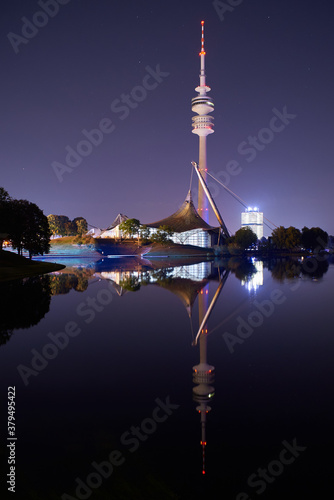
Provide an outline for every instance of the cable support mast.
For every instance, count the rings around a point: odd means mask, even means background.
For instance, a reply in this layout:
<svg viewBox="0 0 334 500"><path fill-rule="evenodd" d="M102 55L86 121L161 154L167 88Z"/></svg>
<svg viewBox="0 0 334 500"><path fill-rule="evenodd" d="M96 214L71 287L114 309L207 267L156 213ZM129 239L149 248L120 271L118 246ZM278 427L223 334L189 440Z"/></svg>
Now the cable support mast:
<svg viewBox="0 0 334 500"><path fill-rule="evenodd" d="M214 201L206 183L200 171L197 163L195 162L191 162L199 178L199 180L208 199L214 212L221 227L225 236L225 237L229 238L230 236L229 232L222 218L217 206Z"/></svg>

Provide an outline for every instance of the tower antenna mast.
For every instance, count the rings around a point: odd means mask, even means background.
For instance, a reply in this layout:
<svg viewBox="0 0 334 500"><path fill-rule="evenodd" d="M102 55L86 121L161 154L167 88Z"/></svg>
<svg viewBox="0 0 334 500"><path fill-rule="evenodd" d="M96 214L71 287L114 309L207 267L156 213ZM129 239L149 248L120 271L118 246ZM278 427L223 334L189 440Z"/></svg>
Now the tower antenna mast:
<svg viewBox="0 0 334 500"><path fill-rule="evenodd" d="M206 84L205 61L206 54L204 46L204 21L201 21L202 33L201 38L200 67L200 85L194 89L199 94L192 99L192 111L198 115L192 118L192 132L199 136L199 169L205 182L207 179L207 161L206 136L214 132L213 118L208 114L214 111L214 105L213 100L206 94L212 89ZM207 222L209 221L208 206L208 201L201 183L199 181L198 190L198 211L200 216Z"/></svg>

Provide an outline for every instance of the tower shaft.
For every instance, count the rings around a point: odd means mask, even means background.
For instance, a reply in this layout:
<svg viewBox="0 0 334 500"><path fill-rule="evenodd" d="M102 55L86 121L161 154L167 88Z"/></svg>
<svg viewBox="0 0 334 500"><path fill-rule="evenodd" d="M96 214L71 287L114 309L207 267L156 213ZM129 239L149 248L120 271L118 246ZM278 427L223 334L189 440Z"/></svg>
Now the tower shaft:
<svg viewBox="0 0 334 500"><path fill-rule="evenodd" d="M205 182L207 182L207 153L206 136L199 136L199 169ZM208 200L206 194L200 181L199 180L198 187L198 211L201 217L207 222L209 218L208 213Z"/></svg>
<svg viewBox="0 0 334 500"><path fill-rule="evenodd" d="M195 89L198 94L198 96L192 99L192 110L199 115L192 118L192 132L199 136L199 161L198 163L200 171L205 181L207 176L207 159L206 136L214 132L213 127L213 118L209 115L214 109L214 105L213 100L206 95L211 89L206 84L205 61L205 57L206 53L204 47L204 21L201 21L202 31L200 59L200 85ZM201 217L207 222L209 218L208 209L208 201L202 186L199 181L198 190L198 211Z"/></svg>

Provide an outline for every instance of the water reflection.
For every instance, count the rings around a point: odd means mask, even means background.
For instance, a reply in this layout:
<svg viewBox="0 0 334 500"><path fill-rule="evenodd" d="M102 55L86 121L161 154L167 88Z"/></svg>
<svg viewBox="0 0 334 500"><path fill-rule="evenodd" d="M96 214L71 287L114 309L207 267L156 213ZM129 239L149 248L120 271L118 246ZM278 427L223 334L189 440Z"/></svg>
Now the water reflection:
<svg viewBox="0 0 334 500"><path fill-rule="evenodd" d="M199 364L193 366L193 381L195 385L193 388L193 400L199 403L196 409L200 415L201 429L201 437L200 444L202 448L202 474L206 474L206 466L205 457L207 441L206 438L206 420L207 414L212 410L208 404L214 396L214 388L212 384L214 383L214 375L215 367L209 364L207 358L207 350L208 330L207 323L229 274L229 269L224 269L219 276L219 285L209 305L208 302L208 293L199 295L199 329L196 337L193 342L194 347L199 342L200 349L199 350L200 357Z"/></svg>
<svg viewBox="0 0 334 500"><path fill-rule="evenodd" d="M87 267L66 267L65 269L54 273L50 274L50 286L52 295L66 294L70 292L73 288L75 291L82 292L87 289L89 280L94 273L94 269Z"/></svg>
<svg viewBox="0 0 334 500"><path fill-rule="evenodd" d="M295 258L290 258L272 259L265 261L265 265L271 273L273 278L281 283L286 280L298 278L315 280L317 279L321 279L328 270L329 266L329 260L327 256L319 255L318 256Z"/></svg>
<svg viewBox="0 0 334 500"><path fill-rule="evenodd" d="M236 278L240 280L242 285L249 282L254 278L258 271L255 264L256 261L253 259L247 259L240 257L230 257L227 262L227 266L230 270L235 276Z"/></svg>
<svg viewBox="0 0 334 500"><path fill-rule="evenodd" d="M252 265L253 263L255 269L253 273L246 280L242 279L241 282L242 286L245 286L248 291L251 292L255 292L257 291L259 287L263 285L263 262L258 260L252 259Z"/></svg>
<svg viewBox="0 0 334 500"><path fill-rule="evenodd" d="M268 268L274 280L281 282L293 279L304 279L316 281L322 278L329 268L329 257L319 255L306 258L293 258L289 257L263 260L253 259L243 259L239 257L216 261L202 261L198 259L188 259L184 261L176 259L163 261L163 259L152 260L132 258L104 259L93 264L66 268L61 271L38 277L33 277L0 284L0 297L3 310L0 327L0 344L7 343L14 329L27 328L37 324L49 310L51 295L67 294L72 290L83 293L97 279L105 279L111 281L116 292L121 296L128 292L140 291L141 286L157 286L167 289L181 299L190 317L194 302L199 294L199 325L208 310L208 285L210 281L221 281L221 271L227 269L251 292L256 292L263 283L263 270Z"/></svg>
<svg viewBox="0 0 334 500"><path fill-rule="evenodd" d="M1 321L0 324L0 344L6 344L9 340L15 329L27 329L39 323L42 318L49 312L51 296L50 276L38 276L2 283L0 282Z"/></svg>
<svg viewBox="0 0 334 500"><path fill-rule="evenodd" d="M198 331L193 341L193 347L199 346L199 363L192 367L193 377L193 400L197 403L196 410L200 416L201 472L206 475L207 423L207 417L211 409L211 403L215 394L215 367L208 361L208 321L230 272L240 280L241 286L245 286L249 292L256 292L263 283L263 272L265 267L270 270L274 279L280 281L304 276L308 278L321 277L328 269L328 262L315 259L300 260L285 259L265 261L252 259L231 258L227 260L206 262L185 263L172 266L168 260L163 267L159 261L153 262L139 260L110 262L104 261L97 264L95 275L102 279L106 279L112 282L119 295L129 292L137 292L143 286L157 286L162 287L179 297L186 309L191 320L194 303L198 298ZM219 283L213 298L209 301L209 282Z"/></svg>
<svg viewBox="0 0 334 500"><path fill-rule="evenodd" d="M328 270L328 262L320 259L281 259L262 261L235 258L222 261L188 261L184 263L176 261L146 261L142 259L106 259L90 267L68 268L61 272L42 277L32 278L17 282L3 284L0 288L1 302L3 308L0 343L4 344L9 340L14 330L20 328L27 328L38 323L49 311L51 295L82 292L89 289L90 285L101 279L110 281L119 295L134 293L135 300L141 287L159 287L167 290L179 298L192 321L197 326L193 339L193 347L197 359L188 362L189 383L192 369L193 387L186 389L191 393L196 404L191 409L193 421L198 427L192 437L198 448L202 453L202 457L199 461L200 469L205 475L206 469L207 427L210 423L211 406L217 409L219 401L214 399L215 389L215 361L211 364L212 360L217 358L210 357L208 349L208 326L209 317L225 290L224 286L229 275L233 274L239 280L240 285L256 291L256 287L251 288L247 283L263 284L263 270L268 269L275 280L283 281L287 279L320 279ZM198 306L198 318L193 318L196 301ZM198 413L193 412L195 406ZM105 348L104 339L102 345Z"/></svg>
<svg viewBox="0 0 334 500"><path fill-rule="evenodd" d="M120 296L129 291L136 292L143 286L149 285L162 287L174 294L182 301L191 319L194 302L198 296L199 325L197 334L193 340L192 346L199 346L199 363L193 367L193 400L198 403L196 410L200 414L201 432L200 444L202 449L202 474L206 473L205 457L206 447L206 425L207 415L211 410L209 403L214 395L214 366L210 365L207 360L208 320L216 304L230 272L228 261L210 261L190 263L188 262L172 267L169 262L163 267L155 267L161 263L126 259L122 261L101 261L97 266L96 276L110 281ZM256 266L251 262L245 262L240 259L235 259L231 262L234 273L238 274L239 280L244 280L249 276L257 272ZM218 281L218 286L211 301L209 302L209 281Z"/></svg>
<svg viewBox="0 0 334 500"><path fill-rule="evenodd" d="M209 261L191 263L187 262L182 264L179 261L176 266L171 266L170 262L166 263L164 267L156 267L162 264L160 260L151 262L134 259L117 259L118 262L102 261L96 265L95 277L108 280L112 283L114 288L120 296L128 292L136 292L143 286L149 285L163 287L180 298L190 317L193 304L199 292L203 294L203 288L212 280L218 279L218 267L215 266L213 261Z"/></svg>

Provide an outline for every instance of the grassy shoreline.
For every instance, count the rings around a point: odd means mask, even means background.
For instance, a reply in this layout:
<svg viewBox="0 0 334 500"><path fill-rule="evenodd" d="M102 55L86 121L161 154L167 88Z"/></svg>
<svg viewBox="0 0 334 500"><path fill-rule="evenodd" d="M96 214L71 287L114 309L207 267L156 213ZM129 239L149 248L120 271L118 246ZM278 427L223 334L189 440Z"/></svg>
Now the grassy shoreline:
<svg viewBox="0 0 334 500"><path fill-rule="evenodd" d="M1 250L0 253L0 282L40 275L64 269L66 266L56 263L42 262L34 260L29 260L29 259L18 255L12 252Z"/></svg>
<svg viewBox="0 0 334 500"><path fill-rule="evenodd" d="M52 239L50 242L52 246L73 245L86 245L95 244L95 240L93 237L86 235L82 235L84 236L64 236L66 237Z"/></svg>

